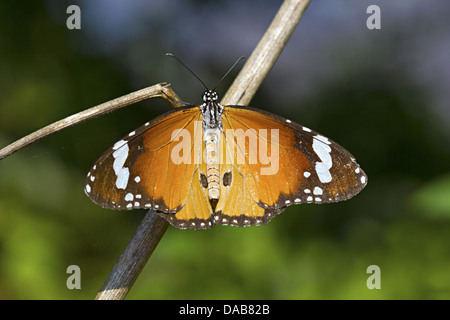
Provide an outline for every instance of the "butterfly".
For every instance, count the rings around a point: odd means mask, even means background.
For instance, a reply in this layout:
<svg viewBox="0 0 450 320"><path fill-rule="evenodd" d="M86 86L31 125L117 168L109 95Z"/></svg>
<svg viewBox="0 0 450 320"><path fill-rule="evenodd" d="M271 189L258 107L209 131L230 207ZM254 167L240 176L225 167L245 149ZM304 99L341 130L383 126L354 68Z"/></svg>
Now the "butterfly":
<svg viewBox="0 0 450 320"><path fill-rule="evenodd" d="M203 94L201 105L188 105L174 109L146 123L121 139L108 149L95 163L86 177L85 192L93 202L104 208L121 210L140 209L153 209L174 227L181 229L209 229L216 224L239 226L264 225L292 204L311 203L327 203L347 200L359 193L367 185L367 176L348 151L332 140L308 128L283 117L252 107L220 104L215 90L206 90Z"/></svg>

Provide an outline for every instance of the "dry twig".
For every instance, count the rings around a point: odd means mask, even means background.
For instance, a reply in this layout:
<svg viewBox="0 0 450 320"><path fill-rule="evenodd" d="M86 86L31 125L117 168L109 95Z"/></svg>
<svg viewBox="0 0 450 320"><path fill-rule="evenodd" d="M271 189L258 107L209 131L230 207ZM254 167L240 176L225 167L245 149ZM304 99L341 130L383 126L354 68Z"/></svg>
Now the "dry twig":
<svg viewBox="0 0 450 320"><path fill-rule="evenodd" d="M174 107L179 106L173 101L179 101L179 98L169 85L162 83L145 88L93 107L60 120L38 130L16 141L0 150L0 160L37 141L62 130L111 112L129 105L137 103L147 99L161 97Z"/></svg>

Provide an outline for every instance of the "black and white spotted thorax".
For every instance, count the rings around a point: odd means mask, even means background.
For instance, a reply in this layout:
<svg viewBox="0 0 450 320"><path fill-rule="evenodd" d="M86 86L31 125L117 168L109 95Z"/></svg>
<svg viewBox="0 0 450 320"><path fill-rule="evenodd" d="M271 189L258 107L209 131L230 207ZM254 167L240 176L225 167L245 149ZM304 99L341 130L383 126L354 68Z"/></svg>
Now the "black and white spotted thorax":
<svg viewBox="0 0 450 320"><path fill-rule="evenodd" d="M222 129L222 123L221 118L223 111L223 106L218 103L218 96L216 92L212 90L208 90L203 93L203 102L200 107L201 108L201 112L203 116L203 130L211 129L215 129L217 128Z"/></svg>

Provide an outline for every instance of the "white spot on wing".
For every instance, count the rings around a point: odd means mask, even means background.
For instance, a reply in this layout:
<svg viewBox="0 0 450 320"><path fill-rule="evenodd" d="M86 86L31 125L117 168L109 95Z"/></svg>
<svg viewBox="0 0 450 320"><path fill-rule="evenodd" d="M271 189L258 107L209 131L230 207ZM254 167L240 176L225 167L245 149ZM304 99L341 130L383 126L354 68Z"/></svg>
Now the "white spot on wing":
<svg viewBox="0 0 450 320"><path fill-rule="evenodd" d="M328 167L323 163L321 162L317 162L315 168L315 169L320 181L323 183L329 183L332 179L332 177Z"/></svg>
<svg viewBox="0 0 450 320"><path fill-rule="evenodd" d="M125 140L121 140L117 142L116 142L113 147L113 150L115 150L119 149L122 145L126 144L126 141ZM94 168L95 170L95 165Z"/></svg>
<svg viewBox="0 0 450 320"><path fill-rule="evenodd" d="M313 140L313 148L316 154L317 154L321 161L316 163L315 168L317 174L319 179L323 183L329 183L332 179L331 174L329 170L332 167L331 148L324 142L322 138L326 138L318 135ZM319 139L318 137L323 137Z"/></svg>
<svg viewBox="0 0 450 320"><path fill-rule="evenodd" d="M323 194L323 190L319 187L315 187L313 191L313 194L316 195L321 195Z"/></svg>
<svg viewBox="0 0 450 320"><path fill-rule="evenodd" d="M113 150L117 146L119 146L117 150L112 154L115 159L113 163L113 168L115 173L117 177L116 182L116 187L119 189L125 189L128 183L129 175L129 169L124 167L123 167L128 156L129 148L125 140L121 140L114 145Z"/></svg>
<svg viewBox="0 0 450 320"><path fill-rule="evenodd" d="M127 201L133 201L134 197L132 193L127 193L124 199Z"/></svg>
<svg viewBox="0 0 450 320"><path fill-rule="evenodd" d="M319 135L317 135L313 137L327 144L328 144L332 143L327 139L329 138Z"/></svg>

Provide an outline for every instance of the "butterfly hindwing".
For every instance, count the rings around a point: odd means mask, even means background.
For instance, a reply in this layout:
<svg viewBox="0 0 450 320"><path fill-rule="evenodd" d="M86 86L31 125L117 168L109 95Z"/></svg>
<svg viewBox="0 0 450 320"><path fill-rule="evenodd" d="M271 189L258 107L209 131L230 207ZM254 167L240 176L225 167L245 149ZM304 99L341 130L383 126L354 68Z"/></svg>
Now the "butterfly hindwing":
<svg viewBox="0 0 450 320"><path fill-rule="evenodd" d="M189 184L189 192L187 196L187 200L181 209L175 213L163 214L160 214L175 227L183 229L202 229L214 227L213 216L213 209L211 203L208 198L208 192L202 180L206 179L206 163L202 159L202 127L201 122L197 122L193 132L193 136L194 138L191 144L191 160L194 164L194 170L192 178Z"/></svg>
<svg viewBox="0 0 450 320"><path fill-rule="evenodd" d="M251 187L253 183L247 179L238 166L234 164L225 164L221 166L223 167L220 189L220 198L217 204L215 216L215 222L224 225L238 225L236 226L263 224L262 219L264 215L264 210L253 200Z"/></svg>

